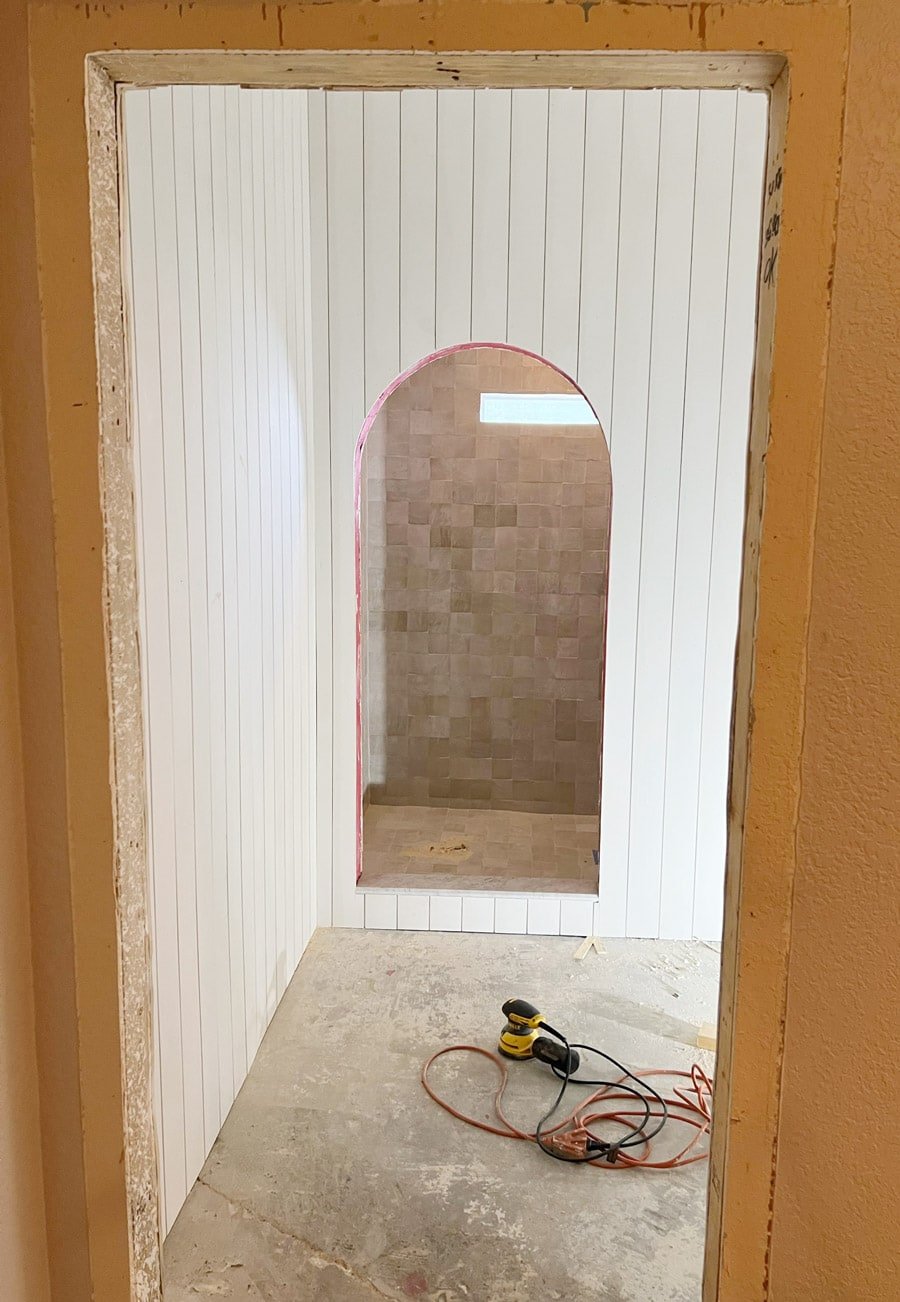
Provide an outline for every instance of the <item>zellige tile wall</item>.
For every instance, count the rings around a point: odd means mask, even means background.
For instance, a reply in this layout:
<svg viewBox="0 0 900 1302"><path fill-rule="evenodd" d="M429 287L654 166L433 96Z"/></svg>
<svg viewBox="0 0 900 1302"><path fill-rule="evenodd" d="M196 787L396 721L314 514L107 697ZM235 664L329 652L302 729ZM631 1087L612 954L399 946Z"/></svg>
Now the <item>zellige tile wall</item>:
<svg viewBox="0 0 900 1302"><path fill-rule="evenodd" d="M546 813L597 813L601 736L600 688L608 566L611 469L601 428L483 425L478 421L481 392L572 392L572 385L549 366L512 350L485 348L459 351L428 364L390 395L371 431L363 454L361 487L364 790L367 803L502 809Z"/></svg>

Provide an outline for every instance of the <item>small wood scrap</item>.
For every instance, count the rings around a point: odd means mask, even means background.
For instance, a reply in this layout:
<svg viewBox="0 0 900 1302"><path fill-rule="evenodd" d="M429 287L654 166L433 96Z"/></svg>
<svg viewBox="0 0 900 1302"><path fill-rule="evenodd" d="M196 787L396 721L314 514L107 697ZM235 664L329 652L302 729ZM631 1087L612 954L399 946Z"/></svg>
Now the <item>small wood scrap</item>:
<svg viewBox="0 0 900 1302"><path fill-rule="evenodd" d="M472 857L472 849L462 840L458 838L453 838L448 841L440 842L427 842L407 847L402 852L404 857L456 864L462 863Z"/></svg>
<svg viewBox="0 0 900 1302"><path fill-rule="evenodd" d="M697 1047L704 1050L715 1052L717 1044L717 1028L714 1024L704 1023L699 1027L696 1040Z"/></svg>
<svg viewBox="0 0 900 1302"><path fill-rule="evenodd" d="M575 960L580 961L585 958L593 947L598 955L605 952L599 937L593 936L589 936L584 939L576 950L573 956Z"/></svg>

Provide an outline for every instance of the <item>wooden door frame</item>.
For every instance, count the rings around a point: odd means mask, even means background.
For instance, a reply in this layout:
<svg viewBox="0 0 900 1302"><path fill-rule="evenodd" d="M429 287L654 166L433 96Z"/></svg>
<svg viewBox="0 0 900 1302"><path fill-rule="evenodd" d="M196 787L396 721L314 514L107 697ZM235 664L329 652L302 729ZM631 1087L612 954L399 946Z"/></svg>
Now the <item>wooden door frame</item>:
<svg viewBox="0 0 900 1302"><path fill-rule="evenodd" d="M794 486L818 473L818 426L800 429L805 415L822 416L824 376L817 385L813 358L801 356L801 398L786 380L799 355L789 330L821 310L821 294L804 294L800 280L804 240L830 256L814 238L810 223L822 219L799 203L782 219L784 164L813 149L809 118L788 124L790 62L777 52L526 52L335 51L113 51L87 55L87 111L105 563L104 620L109 690L127 1199L132 1297L160 1297L158 1193L151 1101L151 1045L144 789L131 449L121 259L118 93L123 86L199 83L302 88L419 87L752 88L770 92L770 116L763 229L771 233L777 213L782 233L769 236L761 265L732 739L724 936L715 1107L722 1119L712 1133L704 1301L744 1298L735 1271L747 1247L768 1236L771 1177L774 1162L789 929L793 805L774 811L781 852L774 871L764 852L773 837L758 833L768 794L799 756L798 738L768 729L775 712L802 709L801 682L767 658L784 627L785 607L798 604L799 626L788 629L788 649L805 633L812 531L808 528L798 555L795 530L782 530ZM780 419L796 436L790 456L781 459L776 493L769 435ZM836 159L829 152L806 169L826 195L837 189ZM764 901L768 910L766 935L744 929ZM746 1178L748 1160L762 1165L764 1182ZM775 330L775 269L780 273L778 336ZM814 499L803 504L808 524Z"/></svg>

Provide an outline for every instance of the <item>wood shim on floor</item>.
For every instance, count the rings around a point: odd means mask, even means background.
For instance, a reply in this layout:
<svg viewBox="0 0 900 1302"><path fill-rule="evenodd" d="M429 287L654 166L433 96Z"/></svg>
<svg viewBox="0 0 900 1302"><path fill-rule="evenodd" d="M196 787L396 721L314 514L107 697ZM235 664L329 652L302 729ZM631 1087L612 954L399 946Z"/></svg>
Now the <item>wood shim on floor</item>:
<svg viewBox="0 0 900 1302"><path fill-rule="evenodd" d="M598 955L605 952L599 937L594 936L589 936L583 940L574 953L573 958L579 961L584 959L593 946Z"/></svg>
<svg viewBox="0 0 900 1302"><path fill-rule="evenodd" d="M715 1051L717 1044L717 1027L709 1023L703 1023L698 1029L697 1037L696 1041L697 1047L704 1050Z"/></svg>

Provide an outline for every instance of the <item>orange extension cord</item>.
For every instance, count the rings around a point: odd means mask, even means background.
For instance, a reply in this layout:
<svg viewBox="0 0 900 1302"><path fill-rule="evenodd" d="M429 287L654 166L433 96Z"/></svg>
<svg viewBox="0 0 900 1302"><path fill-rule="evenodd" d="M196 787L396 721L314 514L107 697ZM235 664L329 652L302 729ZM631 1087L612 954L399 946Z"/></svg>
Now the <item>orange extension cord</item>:
<svg viewBox="0 0 900 1302"><path fill-rule="evenodd" d="M512 1125L503 1110L502 1102L509 1076L506 1063L496 1054L479 1046L466 1044L445 1047L432 1054L422 1067L421 1080L428 1095L452 1116L486 1132L508 1138L537 1142L535 1133L522 1131ZM695 1151L702 1138L709 1133L711 1122L712 1086L707 1074L695 1063L690 1072L662 1069L653 1069L636 1074L640 1077L662 1077L690 1080L690 1088L672 1088L672 1096L664 1098L669 1111L668 1120L688 1126L697 1132L675 1156L651 1161L651 1141L646 1141L643 1153L637 1157L618 1150L614 1163L602 1155L583 1163L608 1170L638 1167L647 1169L670 1170L703 1160L708 1156L708 1147ZM438 1093L429 1080L430 1067L442 1056L459 1052L475 1053L491 1061L500 1072L500 1081L493 1100L496 1115L503 1128L484 1122L457 1109ZM598 1101L634 1100L634 1095L613 1091L628 1078L623 1077L591 1094L560 1122L542 1132L541 1138L554 1146L562 1156L577 1159L586 1157L588 1139L600 1139L589 1128L602 1121L619 1124L632 1133L637 1130L628 1118L645 1116L643 1112L613 1108L588 1111ZM650 1118L658 1118L663 1114L651 1111Z"/></svg>

